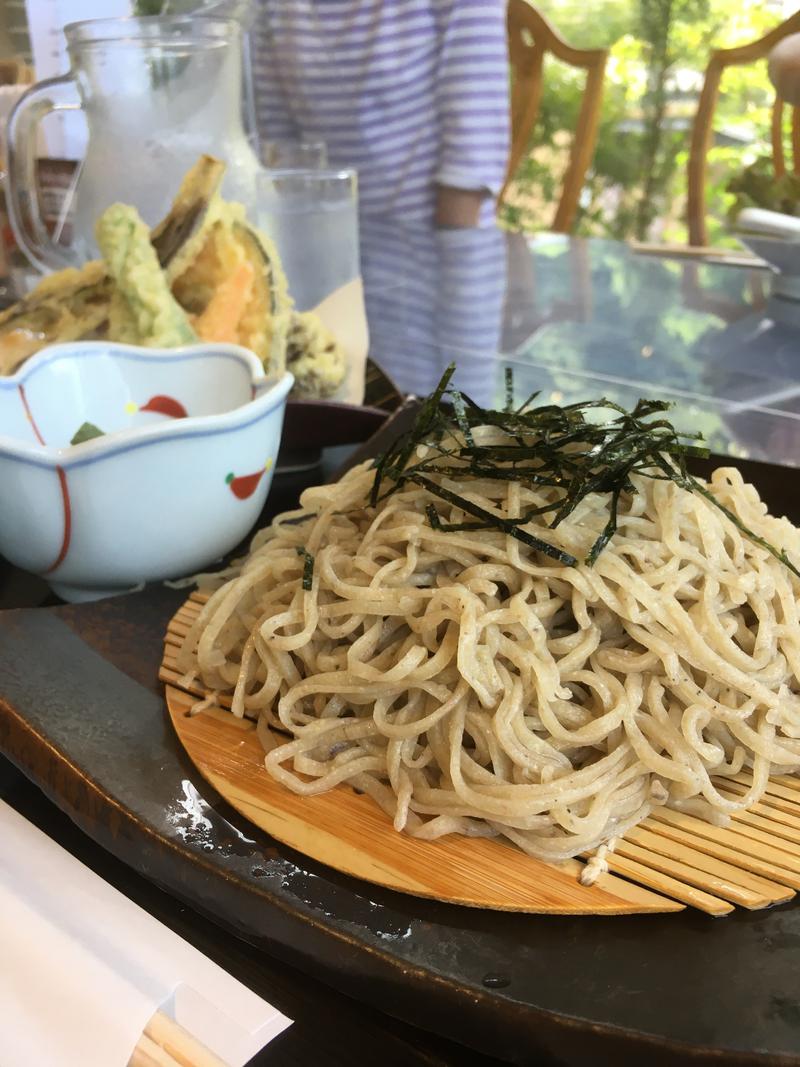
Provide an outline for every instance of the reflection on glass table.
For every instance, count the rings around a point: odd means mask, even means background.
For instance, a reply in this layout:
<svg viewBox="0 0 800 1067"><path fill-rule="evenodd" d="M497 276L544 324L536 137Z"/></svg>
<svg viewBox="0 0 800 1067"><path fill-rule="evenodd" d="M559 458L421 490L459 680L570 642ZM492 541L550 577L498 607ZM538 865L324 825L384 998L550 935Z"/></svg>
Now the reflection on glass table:
<svg viewBox="0 0 800 1067"><path fill-rule="evenodd" d="M605 397L630 405L641 396L672 400L672 418L682 430L701 431L714 451L800 467L800 305L774 296L768 270L634 253L624 243L544 234L525 236L495 229L437 229L396 219L361 217L358 249L336 244L336 257L323 257L326 270L337 263L357 274L359 250L372 357L404 392L428 395L451 360L458 364L456 383L483 405L505 402L504 366L514 366L518 392L537 390L566 402ZM319 232L307 244L320 257ZM294 292L300 307L305 306L301 287Z"/></svg>
<svg viewBox="0 0 800 1067"><path fill-rule="evenodd" d="M698 355L705 340L724 331L731 322L755 310L750 271L727 267L698 266L666 258L635 255L624 244L608 241L542 237L528 243L517 235L508 235L509 253L518 279L521 270L520 241L528 254L533 284L527 291L515 281L506 306L506 323L518 323L515 333L504 332L503 353L517 360L647 383L703 395L720 396L714 371ZM766 366L756 376L744 371L758 396L757 382L771 374ZM526 315L532 329L520 337L519 318Z"/></svg>
<svg viewBox="0 0 800 1067"><path fill-rule="evenodd" d="M525 262L520 242L528 252L527 270L535 280L532 300L527 301L516 270L506 308L504 341L513 340L503 353L515 366L521 388L541 388L546 396L565 402L604 395L628 406L644 395L674 401L673 420L682 430L702 432L713 451L800 466L800 422L792 415L800 410L800 308L769 297L769 275L763 271L642 256L619 243L548 238L530 241L509 235L509 262ZM520 337L518 320L526 315L532 326L527 337ZM508 338L517 320L517 337Z"/></svg>
<svg viewBox="0 0 800 1067"><path fill-rule="evenodd" d="M629 406L642 396L673 401L672 417L681 430L702 432L714 452L761 459L787 465L800 465L800 306L788 308L771 297L768 271L636 254L623 243L549 235L530 237L496 231L425 231L383 221L365 223L361 246L372 354L404 391L428 394L451 359L458 363L457 383L482 404L505 402L504 367L513 366L519 396L539 388L543 399L565 403L604 396Z"/></svg>
<svg viewBox="0 0 800 1067"><path fill-rule="evenodd" d="M401 227L389 220L362 219L361 264L370 337L370 355L405 392L425 395L433 390L450 361L458 363L455 383L478 402L486 404L492 401L506 286L506 260L505 233L496 229L438 229L422 226Z"/></svg>

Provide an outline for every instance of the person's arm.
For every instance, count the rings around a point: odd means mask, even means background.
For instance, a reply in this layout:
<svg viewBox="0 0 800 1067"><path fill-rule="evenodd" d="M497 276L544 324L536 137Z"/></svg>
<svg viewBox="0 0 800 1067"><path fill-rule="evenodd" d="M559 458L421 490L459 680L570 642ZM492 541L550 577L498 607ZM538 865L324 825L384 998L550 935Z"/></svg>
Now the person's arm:
<svg viewBox="0 0 800 1067"><path fill-rule="evenodd" d="M435 223L441 227L473 227L478 225L482 204L489 193L489 189L475 190L468 190L437 184L436 189Z"/></svg>
<svg viewBox="0 0 800 1067"><path fill-rule="evenodd" d="M438 83L438 98L442 135L435 181L437 185L436 224L446 226L473 226L477 224L483 200L499 193L505 174L509 150L509 79L505 0L441 0L439 7L441 47Z"/></svg>

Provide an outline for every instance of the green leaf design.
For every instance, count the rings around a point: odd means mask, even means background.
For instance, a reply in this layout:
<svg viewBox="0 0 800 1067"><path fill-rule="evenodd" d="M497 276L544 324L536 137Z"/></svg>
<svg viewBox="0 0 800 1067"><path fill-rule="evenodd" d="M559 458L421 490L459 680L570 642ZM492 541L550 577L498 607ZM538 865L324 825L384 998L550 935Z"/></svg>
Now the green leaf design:
<svg viewBox="0 0 800 1067"><path fill-rule="evenodd" d="M78 445L99 437L106 436L105 432L100 429L95 425L89 422L84 422L79 428L70 440L70 445Z"/></svg>

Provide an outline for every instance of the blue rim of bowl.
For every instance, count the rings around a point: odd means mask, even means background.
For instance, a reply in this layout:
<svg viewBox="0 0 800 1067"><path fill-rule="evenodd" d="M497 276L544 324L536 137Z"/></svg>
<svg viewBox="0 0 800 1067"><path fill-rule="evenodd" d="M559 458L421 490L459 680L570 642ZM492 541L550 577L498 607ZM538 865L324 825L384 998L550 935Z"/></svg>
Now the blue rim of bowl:
<svg viewBox="0 0 800 1067"><path fill-rule="evenodd" d="M115 342L93 341L76 341L55 344L47 346L28 359L15 374L0 378L0 389L16 388L30 380L38 371L54 362L69 358L73 359L95 354L110 354L132 362L186 362L210 354L244 364L249 371L252 383L256 385L266 378L262 363L252 351L236 344L220 343L201 343L170 348L151 348Z"/></svg>
<svg viewBox="0 0 800 1067"><path fill-rule="evenodd" d="M61 447L27 443L0 433L0 453L31 465L46 469L65 468L74 469L157 442L215 436L234 430L244 429L267 416L284 402L294 382L294 376L288 371L270 385L259 359L252 352L239 346L223 344L193 345L175 349L145 349L135 346L101 342L78 342L50 346L27 361L16 375L0 379L0 390L19 389L42 367L59 359L104 351L141 362L164 360L175 362L195 360L208 353L232 359L244 365L250 370L251 384L258 392L251 400L230 411L206 416L191 416L168 424L130 428L76 445Z"/></svg>

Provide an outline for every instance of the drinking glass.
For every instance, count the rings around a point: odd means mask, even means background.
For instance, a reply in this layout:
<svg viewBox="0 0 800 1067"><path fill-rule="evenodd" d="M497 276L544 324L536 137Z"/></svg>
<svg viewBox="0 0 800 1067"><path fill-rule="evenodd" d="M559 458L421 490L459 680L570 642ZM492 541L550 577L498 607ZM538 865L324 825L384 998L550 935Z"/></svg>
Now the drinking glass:
<svg viewBox="0 0 800 1067"><path fill-rule="evenodd" d="M327 296L360 274L357 201L357 176L354 170L322 169L313 170L295 168L264 170L257 176L257 223L276 244L296 307L302 311L314 307Z"/></svg>
<svg viewBox="0 0 800 1067"><path fill-rule="evenodd" d="M327 147L324 141L309 141L283 139L279 140L268 140L262 143L262 149L261 154L264 165L269 169L300 169L313 170L322 169L327 166Z"/></svg>

